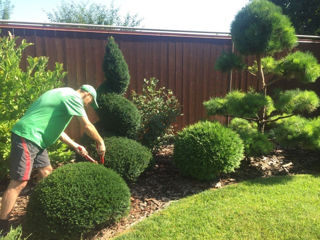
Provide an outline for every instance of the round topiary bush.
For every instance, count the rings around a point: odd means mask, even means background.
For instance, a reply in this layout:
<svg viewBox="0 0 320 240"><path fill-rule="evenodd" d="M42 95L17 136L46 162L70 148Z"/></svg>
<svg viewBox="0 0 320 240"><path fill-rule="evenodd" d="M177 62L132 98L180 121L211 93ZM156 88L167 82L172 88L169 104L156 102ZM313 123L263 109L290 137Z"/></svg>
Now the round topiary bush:
<svg viewBox="0 0 320 240"><path fill-rule="evenodd" d="M151 151L146 147L134 140L123 137L118 137L114 136L112 137L105 137L104 140L106 148L105 162L105 166L112 169L128 182L134 182L148 166L153 158ZM87 149L94 158L99 159L94 146L91 140L91 143ZM82 161L84 160L80 155L77 160Z"/></svg>
<svg viewBox="0 0 320 240"><path fill-rule="evenodd" d="M90 231L96 226L113 223L128 213L130 206L130 191L124 180L116 173L112 170L96 164L82 162L84 163L68 164L59 168L37 185L30 197L27 208L26 219L27 229L32 232L32 236L38 239L80 239L80 236Z"/></svg>
<svg viewBox="0 0 320 240"><path fill-rule="evenodd" d="M111 132L115 134L113 135L123 136L134 139L136 138L138 130L140 126L141 116L136 106L130 101L124 97L120 95L112 93L108 93L99 95L98 99L99 109L96 110L100 120L97 124L98 129L103 132Z"/></svg>
<svg viewBox="0 0 320 240"><path fill-rule="evenodd" d="M239 167L240 163L243 158L243 154L244 148L243 143L239 136L232 130L223 126L217 122L212 122L207 121L203 122L199 122L193 125L187 127L178 133L174 146L174 162L183 175L190 176L199 180L212 180L222 173L228 173L234 171L235 168Z"/></svg>

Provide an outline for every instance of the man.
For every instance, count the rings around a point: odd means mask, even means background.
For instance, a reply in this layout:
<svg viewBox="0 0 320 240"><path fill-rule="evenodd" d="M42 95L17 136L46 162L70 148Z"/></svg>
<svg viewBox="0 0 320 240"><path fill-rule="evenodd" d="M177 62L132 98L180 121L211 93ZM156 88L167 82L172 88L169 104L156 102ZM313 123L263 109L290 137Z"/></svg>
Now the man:
<svg viewBox="0 0 320 240"><path fill-rule="evenodd" d="M39 97L30 107L25 114L12 128L10 163L10 182L2 197L2 201L0 213L0 224L1 230L7 231L9 227L8 219L11 212L20 193L26 186L30 177L33 168L37 168L42 179L52 173L52 169L46 148L56 142L58 138L71 147L78 153L82 155L88 154L85 148L72 140L64 131L73 117L76 116L79 121L82 128L87 135L97 142L97 153L103 158L105 153L105 146L103 140L94 126L89 120L84 108L90 104L97 109L96 93L95 89L89 85L83 85L77 90L67 87L50 90Z"/></svg>

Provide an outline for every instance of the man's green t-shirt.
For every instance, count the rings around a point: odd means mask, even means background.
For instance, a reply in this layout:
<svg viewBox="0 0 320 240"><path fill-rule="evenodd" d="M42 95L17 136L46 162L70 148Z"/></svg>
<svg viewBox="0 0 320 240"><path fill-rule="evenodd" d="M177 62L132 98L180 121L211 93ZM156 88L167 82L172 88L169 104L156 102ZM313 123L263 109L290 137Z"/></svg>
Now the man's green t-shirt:
<svg viewBox="0 0 320 240"><path fill-rule="evenodd" d="M71 88L66 87L64 88L58 88L48 91L39 97L30 107L25 114L12 128L12 132L31 141L40 147L44 149L51 145L58 139L69 123L73 116L86 116L82 98L78 92Z"/></svg>

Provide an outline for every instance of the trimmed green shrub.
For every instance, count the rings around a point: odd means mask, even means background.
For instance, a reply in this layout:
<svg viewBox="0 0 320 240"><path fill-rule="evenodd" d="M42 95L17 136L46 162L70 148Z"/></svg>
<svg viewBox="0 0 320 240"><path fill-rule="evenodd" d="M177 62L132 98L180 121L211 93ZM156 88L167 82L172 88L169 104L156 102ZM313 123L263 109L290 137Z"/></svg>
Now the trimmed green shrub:
<svg viewBox="0 0 320 240"><path fill-rule="evenodd" d="M118 46L113 37L109 37L108 42L105 49L105 54L103 64L103 69L106 79L97 89L98 95L106 93L116 93L121 95L125 93L128 87L130 80L130 76L128 66L125 60L121 51Z"/></svg>
<svg viewBox="0 0 320 240"><path fill-rule="evenodd" d="M142 94L138 94L134 91L132 91L132 101L137 107L141 115L141 124L138 135L138 140L144 145L156 152L163 144L167 144L171 135L173 139L173 128L172 124L174 123L176 119L181 113L181 107L179 103L177 98L174 96L172 91L164 87L156 88L159 80L153 77L149 79L144 79L144 84L142 90Z"/></svg>
<svg viewBox="0 0 320 240"><path fill-rule="evenodd" d="M265 155L271 152L272 151L274 147L265 134L258 132L257 125L256 123L250 122L244 119L237 118L233 118L229 126L232 129L239 134L239 135L243 141L244 145L244 149L245 155L246 157L257 156Z"/></svg>
<svg viewBox="0 0 320 240"><path fill-rule="evenodd" d="M276 125L272 132L275 141L283 147L288 148L297 148L309 150L320 150L320 117L312 119L308 119L300 116L294 116L289 118L283 119L276 123Z"/></svg>
<svg viewBox="0 0 320 240"><path fill-rule="evenodd" d="M193 125L187 127L178 133L174 146L174 162L180 170L183 175L189 176L201 180L211 180L219 176L219 174L232 172L235 168L239 167L240 163L243 158L243 152L244 148L243 143L238 134L230 129L223 126L218 122L212 122L206 121L204 122L199 122Z"/></svg>
<svg viewBox="0 0 320 240"><path fill-rule="evenodd" d="M32 235L38 239L79 239L81 235L87 233L97 227L107 224L113 223L128 213L130 206L130 192L128 187L122 178L112 170L96 164L88 163L77 163L64 165L56 170L50 175L39 183L31 194L27 208L26 219L27 229L33 233Z"/></svg>
<svg viewBox="0 0 320 240"><path fill-rule="evenodd" d="M96 125L100 131L105 132L110 132L114 134L114 135L127 137L132 139L136 138L140 126L141 118L140 114L136 106L130 101L124 97L120 95L112 93L109 93L100 95L98 99L99 109L97 109L97 113L99 117L100 121Z"/></svg>
<svg viewBox="0 0 320 240"><path fill-rule="evenodd" d="M104 137L104 140L106 148L105 162L105 166L112 169L128 182L134 182L152 162L153 158L151 151L146 147L142 145L138 142L134 140L123 137L110 136L108 137ZM86 135L84 135L80 141L88 148L86 148L90 156L97 160L100 160L98 155L96 151L96 147L91 138ZM78 154L75 161L88 161L79 155Z"/></svg>

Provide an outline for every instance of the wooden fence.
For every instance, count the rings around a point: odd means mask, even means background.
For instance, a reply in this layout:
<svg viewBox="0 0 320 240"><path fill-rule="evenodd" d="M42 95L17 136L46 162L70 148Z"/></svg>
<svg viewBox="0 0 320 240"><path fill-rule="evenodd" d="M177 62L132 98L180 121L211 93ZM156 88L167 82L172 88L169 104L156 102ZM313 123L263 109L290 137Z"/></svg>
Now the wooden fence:
<svg viewBox="0 0 320 240"><path fill-rule="evenodd" d="M42 26L7 24L1 24L2 35L9 31L13 34L35 44L27 48L24 54L34 56L49 56L49 68L53 67L55 62L62 62L67 73L66 83L69 87L77 88L82 84L87 83L97 87L105 80L102 68L102 63L108 36L113 36L118 44L128 64L131 77L130 85L127 93L129 97L131 90L141 91L144 78L157 77L160 81L160 85L173 90L183 107L183 116L179 117L176 124L177 130L207 117L202 102L214 96L223 96L228 92L229 86L228 74L224 74L214 69L215 63L222 51L230 50L233 46L229 35L208 34L170 33L147 31L131 31L84 28L66 28L48 25ZM246 72L234 71L232 81L232 88L246 90L250 87L259 88L255 79ZM307 38L301 38L299 48L311 51L320 61L320 41ZM68 130L71 136L75 138L79 137L79 127L74 120ZM93 110L89 109L89 118L93 121L98 120ZM222 122L226 122L225 117L215 117ZM253 58L248 57L247 62L252 63ZM315 87L320 94L319 87ZM24 62L21 67L26 67Z"/></svg>

